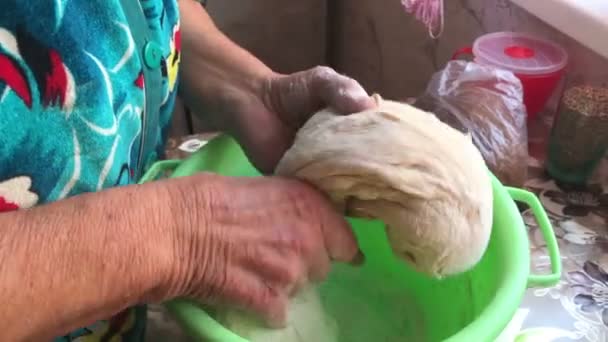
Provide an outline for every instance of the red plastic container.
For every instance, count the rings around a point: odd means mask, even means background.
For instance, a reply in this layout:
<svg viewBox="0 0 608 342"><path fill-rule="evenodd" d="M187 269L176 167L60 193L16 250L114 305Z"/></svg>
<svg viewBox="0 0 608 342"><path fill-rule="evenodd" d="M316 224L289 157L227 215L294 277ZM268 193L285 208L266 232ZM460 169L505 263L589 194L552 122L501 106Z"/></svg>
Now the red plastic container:
<svg viewBox="0 0 608 342"><path fill-rule="evenodd" d="M495 67L511 71L519 78L522 83L524 95L524 103L526 107L529 120L535 118L538 113L543 110L547 102L555 90L564 74L568 61L568 54L563 48L549 41L523 33L513 32L498 32L482 36L475 40L473 47L466 47L456 52L451 59L455 59L464 54L472 55L476 63Z"/></svg>

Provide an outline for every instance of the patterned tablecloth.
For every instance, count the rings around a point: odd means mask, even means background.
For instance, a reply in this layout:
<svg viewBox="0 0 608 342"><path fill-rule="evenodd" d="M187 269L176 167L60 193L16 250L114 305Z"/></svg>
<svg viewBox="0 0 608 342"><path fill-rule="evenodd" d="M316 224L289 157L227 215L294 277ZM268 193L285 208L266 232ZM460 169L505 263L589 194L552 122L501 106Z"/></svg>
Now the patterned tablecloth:
<svg viewBox="0 0 608 342"><path fill-rule="evenodd" d="M531 341L545 342L556 341L575 341L608 342L608 157L604 159L587 188L579 189L556 183L545 174L543 166L546 142L551 123L550 119L542 119L529 128L530 157L528 162L529 174L526 188L537 194L549 215L558 239L563 265L563 276L558 285L547 289L529 289L512 321L499 340L512 342ZM525 210L523 216L527 226L531 246L532 272L540 273L549 272L550 264L543 238L531 213ZM187 341L175 326L158 307L153 307L150 311L151 322L149 335L152 341L176 340ZM170 140L167 151L167 158L184 158L202 146L213 135L199 135Z"/></svg>

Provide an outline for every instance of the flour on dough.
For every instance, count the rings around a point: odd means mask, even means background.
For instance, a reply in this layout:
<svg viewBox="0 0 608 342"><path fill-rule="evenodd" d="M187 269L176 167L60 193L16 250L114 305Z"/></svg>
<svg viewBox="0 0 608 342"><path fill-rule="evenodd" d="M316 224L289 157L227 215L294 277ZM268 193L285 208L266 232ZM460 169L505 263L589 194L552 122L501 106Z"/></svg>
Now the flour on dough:
<svg viewBox="0 0 608 342"><path fill-rule="evenodd" d="M219 311L215 318L228 329L251 342L338 342L338 329L335 321L324 312L317 288L311 286L300 291L291 301L288 310L288 321L286 327L281 329L273 329L264 327L260 322L249 315L240 311L230 310Z"/></svg>
<svg viewBox="0 0 608 342"><path fill-rule="evenodd" d="M297 133L294 144L285 154L276 169L278 175L295 177L310 182L329 196L339 210L350 216L381 219L386 225L387 234L394 253L420 271L439 277L468 270L480 260L488 244L492 223L492 193L491 178L480 153L473 144L470 137L441 122L432 114L406 104L385 100L376 95L377 108L345 116L337 115L328 109L318 112Z"/></svg>

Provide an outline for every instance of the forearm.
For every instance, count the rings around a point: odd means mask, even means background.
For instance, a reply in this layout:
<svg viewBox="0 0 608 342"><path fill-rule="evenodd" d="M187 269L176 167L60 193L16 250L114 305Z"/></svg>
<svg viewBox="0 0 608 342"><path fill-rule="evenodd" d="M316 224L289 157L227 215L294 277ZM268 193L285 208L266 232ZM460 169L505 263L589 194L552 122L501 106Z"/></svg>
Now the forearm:
<svg viewBox="0 0 608 342"><path fill-rule="evenodd" d="M222 115L216 111L226 110L247 94L258 95L265 79L275 74L258 59L248 52L234 43L217 28L202 6L191 0L180 0L182 47L183 54L180 70L180 93L188 105L201 114L205 112L211 112L215 114L212 120L222 120Z"/></svg>
<svg viewBox="0 0 608 342"><path fill-rule="evenodd" d="M0 318L3 327L0 331L0 341L39 340L55 336L98 320L107 318L125 308L144 301L163 299L168 273L174 254L171 237L172 228L166 226L166 217L170 217L170 206L159 202L168 196L164 185L152 185L123 187L94 194L87 194L29 210L0 214L0 302L2 306Z"/></svg>

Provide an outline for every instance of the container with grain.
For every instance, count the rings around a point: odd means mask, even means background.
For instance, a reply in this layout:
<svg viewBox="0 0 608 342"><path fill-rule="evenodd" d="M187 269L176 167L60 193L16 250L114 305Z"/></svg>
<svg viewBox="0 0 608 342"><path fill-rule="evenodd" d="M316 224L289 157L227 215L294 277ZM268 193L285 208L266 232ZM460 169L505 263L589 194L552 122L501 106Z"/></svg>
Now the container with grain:
<svg viewBox="0 0 608 342"><path fill-rule="evenodd" d="M564 92L552 130L548 148L547 170L550 175L557 180L572 184L584 184L591 175L595 168L606 152L608 147L608 88L585 85L571 87Z"/></svg>

